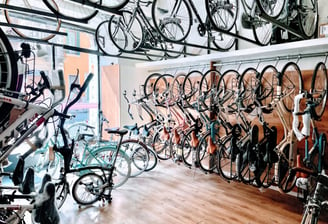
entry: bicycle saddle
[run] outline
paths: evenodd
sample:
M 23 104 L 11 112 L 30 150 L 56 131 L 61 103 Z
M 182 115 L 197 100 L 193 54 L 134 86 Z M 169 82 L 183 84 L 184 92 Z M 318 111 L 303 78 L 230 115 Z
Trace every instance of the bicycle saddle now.
M 122 136 L 128 133 L 128 130 L 124 129 L 114 128 L 115 129 L 108 128 L 104 130 L 106 131 L 106 132 L 110 134 L 117 134 Z

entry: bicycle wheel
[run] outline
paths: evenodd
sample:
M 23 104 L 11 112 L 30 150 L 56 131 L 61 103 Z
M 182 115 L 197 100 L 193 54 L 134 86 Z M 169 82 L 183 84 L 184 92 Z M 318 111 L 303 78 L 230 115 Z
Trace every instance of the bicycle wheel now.
M 256 91 L 259 85 L 259 72 L 255 69 L 251 67 L 248 67 L 242 74 L 239 79 L 238 90 L 239 88 L 239 97 L 238 95 L 242 107 L 245 108 L 245 112 L 249 113 L 253 111 L 257 105 L 255 105 L 256 95 Z
M 116 15 L 111 17 L 109 21 L 109 29 L 108 27 L 110 37 L 115 46 L 122 51 L 127 52 L 133 52 L 139 49 L 144 40 L 144 34 L 142 25 L 139 18 L 135 16 L 129 11 L 123 10 L 125 11 L 121 11 L 122 15 Z
M 268 45 L 270 43 L 273 32 L 272 29 L 272 23 L 269 22 L 263 19 L 257 14 L 252 19 L 251 21 L 253 33 L 254 37 L 256 41 L 259 45 L 264 46 Z
M 182 44 L 177 43 L 173 42 L 167 42 L 166 40 L 165 45 L 165 50 L 166 55 L 170 58 L 177 58 L 183 54 L 185 50 L 185 46 Z M 171 36 L 168 32 L 167 34 L 168 30 L 167 27 L 174 27 L 176 33 L 174 34 L 177 36 L 182 36 L 184 32 L 183 28 L 181 25 L 171 21 L 165 21 L 160 28 L 165 35 L 167 36 Z
M 210 69 L 202 76 L 199 87 L 199 93 L 200 95 L 205 94 L 209 94 L 211 90 L 216 90 L 217 88 L 218 83 L 221 76 L 221 73 L 215 69 Z
M 117 56 L 121 54 L 121 53 L 117 47 L 115 46 L 110 37 L 109 32 L 109 20 L 104 20 L 106 21 L 101 22 L 96 29 L 95 36 L 95 38 L 97 45 L 102 52 L 107 55 L 113 56 Z
M 272 18 L 278 18 L 280 15 L 285 6 L 285 0 L 273 0 L 275 1 L 269 0 L 256 0 L 257 4 L 257 5 L 260 9 L 262 13 L 263 12 L 268 16 Z
M 184 73 L 180 73 L 175 76 L 173 82 L 172 80 L 172 85 L 170 89 L 170 91 L 171 99 L 176 102 L 180 100 L 181 98 L 182 93 L 182 89 L 183 83 L 186 77 L 186 74 Z M 191 82 L 190 79 L 189 81 Z
M 208 15 L 212 25 L 214 26 L 216 30 L 221 31 L 219 30 L 229 31 L 234 27 L 238 14 L 238 0 L 223 1 L 221 0 L 205 0 L 207 16 Z
M 314 0 L 300 0 L 300 2 L 298 8 L 298 18 L 300 26 L 300 29 L 305 36 L 309 38 L 311 38 L 315 34 L 317 30 L 318 18 L 318 1 Z
M 157 40 L 152 39 L 148 40 L 148 36 L 146 32 L 144 43 L 141 46 L 148 60 L 153 61 L 159 61 L 164 59 L 165 58 L 166 50 L 166 45 L 163 43 Z
M 36 14 L 31 15 L 20 11 L 16 11 L 4 10 L 4 14 L 8 24 L 16 25 L 20 25 L 52 31 L 59 31 L 61 24 L 61 20 L 59 19 L 51 18 Z M 21 29 L 17 27 L 10 27 L 14 32 L 21 37 L 47 41 L 56 36 L 54 34 L 47 32 L 35 31 L 31 29 Z M 24 8 L 33 10 L 48 11 L 50 10 L 43 4 L 39 4 L 36 6 L 31 5 L 27 0 L 6 0 L 4 5 L 7 5 Z M 58 7 L 54 1 L 53 5 L 58 11 Z
M 72 21 L 84 23 L 86 23 L 98 13 L 98 11 L 91 7 L 86 7 L 82 5 L 84 4 L 77 4 L 74 2 L 66 0 L 43 0 L 44 4 L 56 15 L 60 18 L 65 19 Z M 100 5 L 101 5 L 102 1 L 103 0 L 88 0 L 88 2 L 93 4 Z
M 256 177 L 254 171 L 254 162 L 251 163 L 249 159 L 250 159 L 251 155 L 251 150 L 253 150 L 253 147 L 250 140 L 247 140 L 243 145 L 240 155 L 239 162 L 238 171 L 239 177 L 243 183 L 248 184 L 252 184 L 254 181 Z
M 278 77 L 278 73 L 277 68 L 271 65 L 267 65 L 269 66 L 264 67 L 261 73 L 260 78 L 260 85 L 256 92 L 256 96 L 258 101 L 263 106 L 268 106 L 270 105 L 277 96 Z M 272 107 L 265 108 L 267 107 L 263 107 L 262 110 L 265 113 L 270 113 L 274 110 L 273 109 Z
M 99 200 L 105 189 L 104 188 L 104 182 L 103 177 L 95 173 L 86 173 L 78 178 L 74 183 L 72 190 L 72 195 L 74 199 L 78 204 L 83 205 L 90 205 L 94 203 Z
M 226 107 L 229 106 L 233 105 L 235 103 L 238 96 L 237 95 L 239 89 L 238 87 L 240 74 L 237 71 L 233 70 L 226 70 L 228 71 L 224 72 L 220 78 L 217 91 L 218 91 L 218 96 L 221 102 L 222 106 Z
M 60 183 L 55 183 L 56 194 L 56 205 L 58 209 L 60 209 L 66 200 L 67 196 L 69 193 L 69 187 L 67 182 L 58 182 Z
M 131 172 L 131 164 L 129 156 L 123 151 L 119 149 L 118 153 L 113 174 L 112 176 L 114 185 L 113 188 L 117 188 L 121 186 L 127 181 L 130 176 Z M 103 165 L 107 166 L 112 163 L 113 156 L 115 156 L 116 150 L 116 146 L 115 144 L 113 145 L 106 146 L 99 148 L 97 148 L 92 151 L 92 155 L 91 153 L 86 160 L 86 164 L 91 165 Z
M 110 8 L 108 9 L 113 9 L 117 10 L 122 9 L 128 2 L 129 4 L 129 0 L 114 0 L 106 1 L 102 0 L 102 6 L 105 7 Z
M 210 130 L 209 132 L 205 133 L 200 140 L 199 144 L 196 150 L 196 160 L 199 164 L 201 168 L 204 172 L 213 172 L 217 165 L 216 158 L 217 160 L 216 153 L 218 149 L 217 145 L 220 143 L 220 137 L 218 133 L 214 133 L 216 134 L 212 137 Z M 212 153 L 208 148 L 208 143 L 210 137 L 211 139 L 216 146 L 216 150 Z
M 289 192 L 295 187 L 296 183 L 296 174 L 290 175 L 291 172 L 290 171 L 291 168 L 289 164 L 289 160 L 290 160 L 289 156 L 290 144 L 287 144 L 284 148 L 281 155 L 280 155 L 278 163 L 278 178 L 279 176 L 278 185 L 279 188 L 282 192 L 287 193 Z
M 218 50 L 223 51 L 227 51 L 231 49 L 235 44 L 236 43 L 236 39 L 234 36 L 226 34 L 222 32 L 211 29 L 209 32 L 209 37 L 212 41 L 213 44 Z M 235 26 L 228 32 L 235 34 L 237 33 L 236 26 Z
M 192 23 L 192 16 L 190 8 L 185 0 L 154 0 L 152 4 L 152 14 L 153 22 L 157 30 L 164 39 L 168 41 L 175 42 L 180 42 L 186 39 L 190 31 Z
M 220 151 L 217 151 L 217 164 L 216 166 L 221 177 L 226 180 L 232 180 L 238 177 L 238 168 L 239 158 L 238 154 L 234 154 L 231 145 L 232 135 L 230 135 L 223 139 L 221 143 L 218 147 Z
M 164 74 L 159 77 L 156 80 L 154 84 L 153 94 L 155 98 L 156 103 L 159 105 L 174 105 L 176 102 L 171 99 L 170 91 L 171 89 L 172 83 L 174 80 L 174 79 L 173 75 L 169 74 Z
M 147 172 L 152 170 L 156 167 L 158 162 L 158 158 L 156 152 L 152 149 L 149 147 L 148 148 L 149 160 L 147 168 L 144 170 Z
M 143 86 L 144 96 L 148 98 L 149 97 L 153 95 L 154 85 L 155 82 L 160 75 L 161 77 L 161 74 L 159 73 L 153 73 L 149 75 L 146 79 Z
M 192 139 L 191 135 L 195 130 L 196 129 L 192 128 L 185 133 L 184 134 L 181 142 L 182 158 L 183 161 L 186 166 L 191 167 L 192 165 L 192 149 L 193 151 L 191 144 L 191 139 Z
M 281 72 L 282 77 L 280 79 L 281 89 L 281 93 L 283 98 L 282 101 L 285 109 L 289 112 L 291 112 L 294 108 L 294 100 L 295 96 L 301 93 L 303 89 L 303 83 L 301 71 L 299 67 L 296 63 L 292 62 L 288 62 L 283 68 Z
M 327 70 L 325 65 L 323 62 L 319 62 L 316 66 L 312 77 L 310 93 L 314 96 L 312 100 L 313 100 L 316 106 L 314 111 L 315 113 L 315 119 L 320 119 L 325 111 L 327 99 L 328 83 L 327 74 Z
M 155 152 L 156 152 L 159 159 L 163 160 L 167 160 L 172 157 L 172 149 L 171 151 L 172 144 L 170 139 L 165 139 L 162 135 L 163 128 L 162 128 L 154 135 L 153 144 L 153 148 Z
M 2 29 L 0 29 L 0 70 L 1 68 L 0 77 L 0 88 L 9 90 L 16 91 L 17 79 L 18 74 L 17 69 L 17 65 L 16 61 L 15 54 L 9 41 Z M 0 102 L 0 112 L 3 116 L 0 120 L 0 133 L 8 126 L 8 122 L 11 109 L 12 109 L 13 105 L 11 104 Z M 2 95 L 6 95 L 5 90 L 0 93 Z
M 129 139 L 122 141 L 120 149 L 122 150 L 130 157 L 131 161 L 131 171 L 130 175 L 131 177 L 135 177 L 139 175 L 144 172 L 147 168 L 149 163 L 149 154 L 146 146 L 141 142 L 135 139 Z
M 197 70 L 192 70 L 194 71 L 189 72 L 186 77 L 183 83 L 182 88 L 182 95 L 184 99 L 184 101 L 187 105 L 192 106 L 198 99 L 200 87 L 200 83 L 203 75 L 203 73 Z

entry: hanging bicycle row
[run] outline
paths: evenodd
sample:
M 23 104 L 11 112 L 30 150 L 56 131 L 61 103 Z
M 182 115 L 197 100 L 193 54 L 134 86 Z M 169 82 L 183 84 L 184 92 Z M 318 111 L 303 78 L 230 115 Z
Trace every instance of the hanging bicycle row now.
M 224 179 L 231 180 L 238 180 L 261 187 L 268 187 L 273 184 L 278 185 L 284 193 L 291 191 L 295 186 L 297 177 L 293 170 L 297 165 L 297 157 L 304 153 L 304 163 L 298 164 L 306 167 L 311 170 L 313 174 L 317 174 L 324 170 L 323 166 L 326 143 L 326 135 L 319 132 L 316 124 L 324 113 L 327 97 L 327 73 L 325 63 L 319 63 L 314 70 L 310 90 L 304 90 L 301 71 L 297 63 L 288 61 L 280 71 L 273 65 L 265 66 L 261 72 L 255 68 L 248 68 L 241 72 L 237 70 L 228 70 L 221 73 L 216 70 L 209 70 L 204 73 L 196 70 L 175 75 L 154 73 L 146 79 L 142 96 L 137 98 L 135 92 L 133 101 L 127 99 L 129 103 L 129 113 L 131 117 L 130 106 L 137 105 L 139 116 L 144 119 L 142 112 L 149 114 L 150 121 L 142 126 L 153 135 L 147 139 L 149 146 L 153 146 L 160 159 L 167 159 L 171 158 L 177 161 L 182 161 L 188 166 L 196 165 L 206 172 L 217 170 Z M 274 112 L 278 115 L 284 133 L 281 140 L 277 142 L 277 127 L 269 125 L 266 115 Z M 305 152 L 301 154 L 301 149 L 296 138 L 299 123 L 297 119 L 300 114 L 305 114 L 307 118 L 302 119 L 303 124 L 302 137 L 306 139 Z M 306 102 L 306 109 L 302 112 L 298 112 L 300 99 Z M 311 135 L 313 135 L 313 147 L 309 148 Z M 313 132 L 309 133 L 312 125 Z

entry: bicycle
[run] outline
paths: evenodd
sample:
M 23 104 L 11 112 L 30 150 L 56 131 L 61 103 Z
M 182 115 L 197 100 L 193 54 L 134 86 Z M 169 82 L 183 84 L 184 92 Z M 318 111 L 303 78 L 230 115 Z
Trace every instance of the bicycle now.
M 270 1 L 256 0 L 259 8 L 267 17 L 272 18 L 273 23 L 277 23 L 281 27 L 291 27 L 300 32 L 300 36 L 304 39 L 308 39 L 312 37 L 316 34 L 317 29 L 318 17 L 318 1 L 314 0 L 308 1 L 309 0 L 288 1 L 284 0 L 274 1 Z M 274 30 L 277 43 L 282 43 L 283 39 L 280 32 L 282 30 L 277 28 Z M 287 38 L 292 40 L 292 37 Z
M 0 224 L 13 224 L 24 223 L 25 213 L 30 211 L 32 214 L 32 222 L 45 223 L 54 224 L 58 224 L 60 219 L 55 203 L 55 185 L 51 181 L 51 175 L 45 175 L 42 180 L 42 184 L 39 191 L 34 194 L 22 194 L 22 195 L 14 193 L 15 194 L 2 194 L 0 198 L 1 203 L 0 206 Z M 20 200 L 22 199 L 30 201 L 30 203 L 20 204 L 16 202 L 14 203 L 15 200 Z
M 325 193 L 323 192 L 326 192 L 328 188 L 328 176 L 325 174 L 319 174 L 316 178 L 316 186 L 313 195 L 308 197 L 305 206 L 305 210 L 304 210 L 302 219 L 301 224 L 316 224 L 319 222 L 319 218 L 321 210 L 328 206 L 328 202 L 327 198 L 324 198 Z
M 158 32 L 153 26 L 150 22 L 147 16 L 146 11 L 142 8 L 141 4 L 145 5 L 146 9 L 152 2 L 148 1 L 145 2 L 140 0 L 135 0 L 133 6 L 130 11 L 126 10 L 121 10 L 121 15 L 117 16 L 112 16 L 109 21 L 109 35 L 112 41 L 117 48 L 124 52 L 128 52 L 143 51 L 146 55 L 149 60 L 160 60 L 165 57 L 169 57 L 174 58 L 178 57 L 182 54 L 183 50 L 183 46 L 171 43 L 165 42 Z M 177 27 L 176 33 L 184 32 L 181 27 Z
M 207 15 L 205 21 L 201 18 L 194 2 L 191 0 L 169 0 L 171 1 L 154 0 L 152 7 L 152 16 L 155 27 L 163 38 L 168 41 L 175 43 L 179 42 L 181 43 L 186 39 L 190 32 L 193 23 L 192 12 L 193 12 L 199 24 L 197 29 L 200 36 L 204 36 L 208 33 L 208 41 L 214 45 L 219 50 L 223 50 L 225 51 L 231 49 L 235 43 L 235 38 L 224 33 L 223 33 L 218 29 L 214 29 L 215 25 L 211 19 L 213 14 L 221 10 L 225 14 L 224 18 L 220 17 L 220 18 L 227 27 L 223 30 L 237 32 L 233 30 L 234 22 L 236 19 L 235 9 L 234 5 L 226 2 L 221 4 L 216 4 L 216 11 L 211 11 L 207 6 L 206 9 Z M 179 28 L 182 32 L 175 32 Z

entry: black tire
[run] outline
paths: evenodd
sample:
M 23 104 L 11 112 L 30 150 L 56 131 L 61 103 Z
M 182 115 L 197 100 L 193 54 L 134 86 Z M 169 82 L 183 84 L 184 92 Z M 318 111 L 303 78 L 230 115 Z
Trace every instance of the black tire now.
M 69 193 L 69 187 L 67 182 L 60 182 L 55 184 L 56 194 L 55 193 L 56 201 L 56 205 L 58 209 L 60 209 L 66 200 L 67 196 Z
M 157 166 L 158 162 L 158 158 L 156 152 L 152 149 L 148 147 L 149 156 L 149 160 L 148 167 L 144 170 L 147 172 L 152 170 Z
M 167 104 L 171 106 L 175 104 L 176 102 L 171 99 L 171 87 L 174 80 L 174 76 L 170 74 L 164 74 L 159 77 L 156 80 L 154 84 L 154 86 L 153 93 L 155 98 L 155 102 L 159 105 L 167 105 Z
M 70 1 L 58 0 L 43 0 L 44 3 L 53 13 L 59 17 L 59 18 L 77 22 L 86 23 L 91 19 L 96 16 L 97 12 L 99 11 L 89 7 L 85 7 L 81 4 L 80 8 L 74 3 L 68 2 Z M 91 2 L 95 4 L 100 5 L 102 4 L 102 0 L 93 0 L 89 2 Z M 76 10 L 71 10 L 73 8 Z
M 154 88 L 154 84 L 158 77 L 162 75 L 159 73 L 153 73 L 149 75 L 146 79 L 143 86 L 144 96 L 148 98 L 152 96 Z
M 300 2 L 298 8 L 298 17 L 299 25 L 300 29 L 304 35 L 308 38 L 310 38 L 314 36 L 317 32 L 318 22 L 318 1 L 314 0 L 308 1 L 310 0 L 300 0 Z
M 259 45 L 264 46 L 268 45 L 271 41 L 271 38 L 273 34 L 272 27 L 272 23 L 269 22 L 263 19 L 257 14 L 254 17 L 251 22 L 252 26 L 253 34 L 256 41 Z
M 245 110 L 245 112 L 249 113 L 253 111 L 257 105 L 255 105 L 256 95 L 256 91 L 259 85 L 259 74 L 257 70 L 255 68 L 249 67 L 242 74 L 239 79 L 239 85 L 238 83 L 239 92 L 239 96 L 238 96 L 241 100 L 241 104 L 242 106 Z
M 297 64 L 293 62 L 288 62 L 283 68 L 281 72 L 281 77 L 279 81 L 281 85 L 281 92 L 283 96 L 282 102 L 286 111 L 291 112 L 294 108 L 294 100 L 295 96 L 301 93 L 303 89 L 303 83 L 301 70 Z
M 279 17 L 281 13 L 284 8 L 285 4 L 285 0 L 271 1 L 256 0 L 257 4 L 257 5 L 261 11 L 262 12 L 266 14 L 268 16 L 275 19 Z M 271 5 L 267 3 L 271 3 L 273 5 Z
M 121 10 L 122 15 L 115 15 L 110 18 L 108 26 L 109 33 L 111 40 L 117 48 L 124 52 L 134 52 L 142 46 L 144 39 L 144 35 L 143 28 L 142 24 L 139 18 L 133 16 L 132 12 L 125 10 Z M 130 27 L 127 32 L 126 27 Z
M 278 75 L 279 73 L 275 66 L 270 65 L 266 65 L 268 66 L 264 67 L 261 73 L 260 78 L 260 83 L 259 88 L 258 88 L 256 93 L 258 102 L 263 106 L 269 106 L 273 101 L 276 97 L 276 92 L 278 81 Z M 273 109 L 272 107 L 263 107 L 262 110 L 265 113 L 270 113 L 274 110 Z
M 326 66 L 323 62 L 319 62 L 316 66 L 312 77 L 311 84 L 311 94 L 314 95 L 321 95 L 318 97 L 313 97 L 313 101 L 315 102 L 316 106 L 314 111 L 315 113 L 315 119 L 318 120 L 320 119 L 325 111 L 327 99 L 328 84 L 327 71 Z
M 216 169 L 217 165 L 216 158 L 217 160 L 216 151 L 218 150 L 218 146 L 220 143 L 220 137 L 218 133 L 215 134 L 215 140 L 212 142 L 216 145 L 216 149 L 214 153 L 209 152 L 207 148 L 208 144 L 208 138 L 211 138 L 211 133 L 210 131 L 206 133 L 205 133 L 200 140 L 199 144 L 196 150 L 196 160 L 199 164 L 200 168 L 205 172 L 212 172 Z
M 189 167 L 193 166 L 192 165 L 192 149 L 193 151 L 191 144 L 191 135 L 194 130 L 196 129 L 192 128 L 186 132 L 183 136 L 181 143 L 182 151 L 182 159 L 185 165 Z
M 161 139 L 161 131 L 164 129 L 160 129 L 154 136 L 153 141 L 153 146 L 154 150 L 156 153 L 158 158 L 162 160 L 167 160 L 171 158 L 172 157 L 171 146 L 172 148 L 171 140 L 169 139 L 167 140 Z
M 101 176 L 95 173 L 86 173 L 78 178 L 74 183 L 72 190 L 72 195 L 74 199 L 78 204 L 83 205 L 90 205 L 98 201 L 104 192 L 104 190 L 103 186 L 105 182 Z
M 291 171 L 291 168 L 289 164 L 289 155 L 290 145 L 288 144 L 284 147 L 282 155 L 279 157 L 278 166 L 278 179 L 279 177 L 278 184 L 279 188 L 282 192 L 287 193 L 291 191 L 295 186 L 296 182 L 296 175 L 292 173 L 292 175 L 289 174 L 291 174 L 290 169 Z
M 17 67 L 17 60 L 15 56 L 15 54 L 11 45 L 7 37 L 3 31 L 4 30 L 0 29 L 0 67 L 1 71 L 0 78 L 1 82 L 0 84 L 0 88 L 7 89 L 11 91 L 20 91 L 20 89 L 16 89 L 18 72 Z M 5 129 L 8 125 L 9 118 L 10 112 L 13 106 L 12 104 L 4 103 L 0 103 L 0 112 L 3 116 L 0 120 L 0 132 Z M 2 94 L 6 96 L 6 93 Z
M 214 0 L 207 0 L 205 1 L 206 5 L 206 11 L 211 23 L 217 31 L 218 30 L 229 31 L 235 26 L 237 17 L 238 17 L 238 0 L 234 1 L 224 1 L 226 5 L 222 5 L 222 1 Z
M 217 89 L 218 93 L 218 96 L 223 106 L 226 107 L 229 105 L 233 105 L 236 101 L 237 93 L 239 90 L 238 86 L 240 75 L 236 70 L 226 70 L 221 76 L 218 85 Z
M 187 0 L 178 0 L 180 1 L 170 0 L 162 1 L 154 0 L 152 4 L 152 14 L 153 22 L 157 30 L 164 39 L 171 42 L 180 42 L 186 39 L 191 29 L 192 21 L 192 16 L 191 11 L 186 1 Z M 183 32 L 178 36 L 174 36 L 178 33 L 174 32 L 178 29 L 175 28 L 179 26 L 179 30 L 182 26 Z M 176 3 L 180 3 L 178 11 L 175 9 Z M 172 10 L 175 10 L 177 14 L 172 15 Z M 165 2 L 165 5 L 161 5 L 162 2 Z M 167 21 L 171 21 L 171 23 L 165 23 Z M 174 26 L 168 26 L 169 24 Z M 163 23 L 165 26 L 163 28 Z
M 102 52 L 107 55 L 113 56 L 117 56 L 121 54 L 121 53 L 117 47 L 115 46 L 110 37 L 109 32 L 109 20 L 105 20 L 99 24 L 95 32 L 95 37 L 97 45 Z

